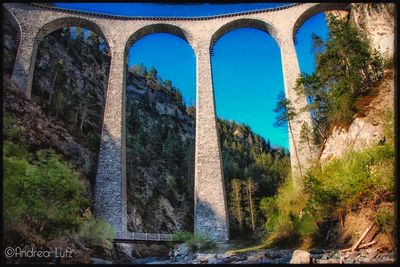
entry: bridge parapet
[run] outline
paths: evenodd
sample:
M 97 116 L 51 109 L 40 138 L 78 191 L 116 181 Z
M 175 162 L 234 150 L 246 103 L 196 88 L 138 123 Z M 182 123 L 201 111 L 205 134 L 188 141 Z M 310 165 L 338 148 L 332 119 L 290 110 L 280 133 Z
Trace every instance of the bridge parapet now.
M 173 234 L 158 233 L 134 232 L 124 232 L 116 235 L 115 240 L 136 241 L 161 241 L 159 242 L 172 241 L 173 239 Z

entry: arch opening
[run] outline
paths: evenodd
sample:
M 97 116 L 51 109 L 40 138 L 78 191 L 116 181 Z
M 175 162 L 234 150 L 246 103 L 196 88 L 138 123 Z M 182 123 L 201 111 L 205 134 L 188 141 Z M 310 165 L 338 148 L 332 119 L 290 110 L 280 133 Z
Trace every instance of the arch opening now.
M 143 28 L 130 37 L 128 42 L 125 59 L 126 83 L 125 87 L 126 97 L 126 166 L 127 190 L 128 231 L 133 232 L 166 233 L 173 233 L 177 231 L 193 231 L 193 218 L 194 162 L 196 77 L 195 58 L 193 48 L 188 44 L 185 33 L 175 26 L 160 24 Z
M 220 38 L 212 48 L 214 52 L 212 59 L 212 72 L 218 120 L 218 127 L 226 192 L 228 198 L 230 234 L 232 238 L 253 234 L 264 225 L 262 216 L 258 216 L 251 220 L 252 214 L 249 203 L 252 202 L 254 214 L 259 213 L 258 206 L 258 201 L 264 197 L 272 196 L 290 171 L 290 161 L 288 149 L 288 127 L 283 127 L 283 131 L 273 125 L 276 114 L 272 112 L 275 107 L 279 93 L 284 91 L 282 67 L 279 46 L 272 36 L 264 31 L 257 28 L 242 28 L 231 31 Z M 250 195 L 244 192 L 248 189 L 252 191 Z M 276 168 L 280 163 L 281 169 Z
M 52 24 L 51 28 L 44 26 L 39 36 L 42 37 L 37 49 L 37 55 L 33 58 L 34 66 L 34 71 L 32 79 L 32 100 L 39 104 L 46 115 L 59 123 L 74 139 L 77 144 L 74 148 L 65 151 L 83 172 L 90 182 L 93 191 L 95 181 L 103 120 L 103 116 L 110 64 L 109 47 L 105 39 L 87 28 L 71 27 L 72 21 L 66 24 Z M 55 25 L 64 27 L 58 29 Z M 42 36 L 48 30 L 49 34 Z

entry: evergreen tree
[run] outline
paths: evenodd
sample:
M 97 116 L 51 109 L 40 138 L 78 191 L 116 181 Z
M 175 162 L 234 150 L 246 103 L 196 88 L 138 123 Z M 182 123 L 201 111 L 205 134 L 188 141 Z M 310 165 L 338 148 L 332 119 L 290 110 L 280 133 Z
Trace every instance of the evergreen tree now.
M 231 213 L 233 217 L 238 224 L 238 228 L 240 232 L 241 230 L 242 232 L 244 219 L 242 203 L 242 192 L 241 188 L 242 186 L 242 182 L 238 179 L 232 179 L 231 182 L 230 201 L 230 205 Z
M 286 124 L 288 124 L 289 130 L 291 134 L 292 138 L 294 136 L 293 133 L 291 122 L 297 115 L 297 113 L 290 100 L 285 98 L 283 91 L 282 90 L 278 96 L 278 101 L 276 107 L 273 111 L 277 113 L 278 114 L 274 123 L 275 128 L 276 127 L 286 127 Z M 297 143 L 296 145 L 294 141 L 294 145 L 295 155 L 297 160 L 300 174 L 300 176 L 303 176 L 300 162 L 297 149 Z
M 77 27 L 76 28 L 76 40 L 79 42 L 85 42 L 83 28 Z
M 248 213 L 247 221 L 251 226 L 251 230 L 255 231 L 257 212 L 255 202 L 255 193 L 257 190 L 257 185 L 251 177 L 250 177 L 243 182 L 244 186 L 244 193 L 245 191 L 244 198 L 244 202 L 246 206 L 246 208 L 245 208 Z
M 88 41 L 90 45 L 94 48 L 97 53 L 100 53 L 100 43 L 99 36 L 93 32 L 91 30 L 89 33 Z
M 152 66 L 147 74 L 146 78 L 148 82 L 149 81 L 154 82 L 157 76 L 157 70 L 153 67 Z

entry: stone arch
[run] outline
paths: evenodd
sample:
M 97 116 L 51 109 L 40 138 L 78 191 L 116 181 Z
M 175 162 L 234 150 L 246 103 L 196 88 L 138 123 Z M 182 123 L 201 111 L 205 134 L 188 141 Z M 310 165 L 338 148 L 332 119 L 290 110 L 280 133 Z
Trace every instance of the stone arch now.
M 346 11 L 350 11 L 350 4 L 348 3 L 318 3 L 305 10 L 296 20 L 294 24 L 293 29 L 292 36 L 293 34 L 293 40 L 295 40 L 296 34 L 297 32 L 300 28 L 308 19 L 317 14 L 320 13 L 328 11 L 341 10 Z
M 16 39 L 17 44 L 16 45 L 14 58 L 12 60 L 10 75 L 11 75 L 13 67 L 14 66 L 17 55 L 19 49 L 19 45 L 21 44 L 22 33 L 22 29 L 20 24 L 18 20 L 13 13 L 8 10 L 4 5 L 2 9 L 3 19 L 11 21 L 12 23 L 16 25 L 17 31 L 17 41 Z M 4 40 L 4 35 L 3 38 Z
M 51 21 L 47 23 L 40 27 L 38 31 L 34 33 L 33 48 L 25 47 L 25 49 L 31 49 L 30 62 L 22 62 L 29 65 L 29 67 L 26 67 L 28 73 L 24 73 L 24 75 L 27 75 L 27 78 L 22 78 L 24 81 L 22 86 L 24 86 L 26 91 L 27 96 L 30 97 L 32 92 L 32 85 L 34 72 L 37 53 L 40 43 L 43 39 L 45 37 L 55 31 L 60 29 L 64 27 L 80 27 L 88 29 L 93 32 L 97 34 L 104 39 L 109 46 L 110 46 L 109 42 L 101 29 L 95 22 L 89 20 L 76 17 L 63 17 Z M 23 54 L 29 51 L 22 51 Z M 20 48 L 17 53 L 21 53 Z M 28 60 L 28 58 L 25 59 Z
M 125 47 L 125 54 L 133 44 L 144 36 L 155 33 L 168 33 L 176 36 L 179 37 L 185 41 L 193 48 L 191 44 L 191 42 L 193 39 L 190 33 L 177 26 L 169 24 L 163 23 L 156 23 L 158 24 L 153 24 L 145 26 L 141 28 L 131 35 L 128 40 Z
M 271 35 L 274 39 L 276 42 L 277 40 L 277 30 L 270 24 L 258 19 L 239 19 L 230 22 L 224 25 L 217 30 L 213 35 L 211 39 L 210 48 L 211 51 L 212 49 L 215 44 L 222 36 L 231 31 L 242 28 L 254 28 L 262 31 L 266 33 Z
M 94 22 L 86 19 L 75 17 L 64 17 L 62 18 L 56 19 L 49 22 L 41 27 L 36 35 L 36 41 L 39 43 L 46 36 L 51 33 L 64 27 L 79 27 L 88 29 L 96 34 L 101 37 L 109 44 L 109 43 L 103 32 L 99 26 Z

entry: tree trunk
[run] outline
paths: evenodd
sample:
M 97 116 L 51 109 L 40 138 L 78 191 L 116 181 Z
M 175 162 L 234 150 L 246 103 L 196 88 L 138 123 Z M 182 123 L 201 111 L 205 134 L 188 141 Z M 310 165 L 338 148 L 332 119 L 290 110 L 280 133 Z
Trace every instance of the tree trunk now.
M 83 128 L 85 120 L 87 109 L 87 108 L 85 105 L 82 112 L 81 121 L 80 128 L 79 128 L 81 133 L 83 133 Z
M 76 125 L 78 121 L 78 116 L 81 105 L 80 103 L 78 107 L 79 108 L 77 108 L 74 120 L 74 124 Z
M 252 188 L 251 180 L 248 185 L 248 192 L 249 196 L 250 208 L 251 219 L 252 227 L 253 231 L 255 231 L 255 222 L 253 206 L 252 194 L 252 190 L 251 186 Z
M 53 92 L 54 92 L 54 88 L 58 74 L 58 70 L 57 70 L 53 80 L 52 86 L 50 91 L 48 101 L 48 105 L 50 106 L 52 98 Z

